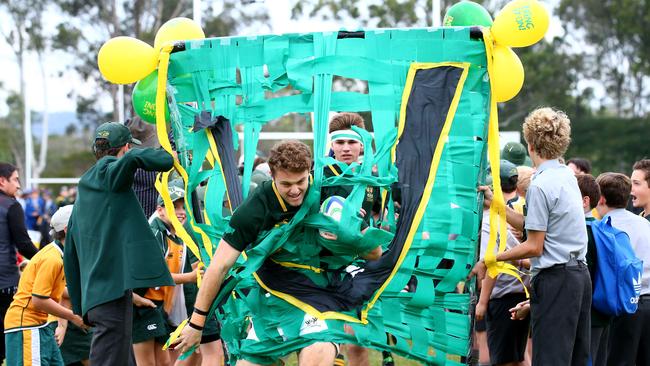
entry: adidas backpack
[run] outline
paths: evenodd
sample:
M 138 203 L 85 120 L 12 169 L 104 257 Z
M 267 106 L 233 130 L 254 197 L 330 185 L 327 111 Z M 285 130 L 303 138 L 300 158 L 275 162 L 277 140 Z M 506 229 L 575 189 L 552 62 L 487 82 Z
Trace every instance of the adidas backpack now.
M 587 225 L 591 227 L 596 247 L 596 260 L 597 266 L 593 281 L 594 289 L 592 303 L 595 309 L 607 315 L 617 316 L 623 314 L 631 314 L 636 312 L 640 293 L 643 268 L 643 262 L 637 258 L 632 248 L 628 234 L 612 226 L 610 217 L 606 216 L 601 220 L 588 221 Z

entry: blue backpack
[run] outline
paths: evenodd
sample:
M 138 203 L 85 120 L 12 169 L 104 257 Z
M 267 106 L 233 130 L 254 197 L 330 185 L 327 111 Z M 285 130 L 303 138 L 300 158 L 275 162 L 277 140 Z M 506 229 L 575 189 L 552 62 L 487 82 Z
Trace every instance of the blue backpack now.
M 612 226 L 610 217 L 606 216 L 601 220 L 588 221 L 587 225 L 591 227 L 597 250 L 596 260 L 597 266 L 593 282 L 594 288 L 592 302 L 593 307 L 604 314 L 616 316 L 623 314 L 631 314 L 636 312 L 640 293 L 643 268 L 643 262 L 637 258 L 632 248 L 628 234 Z

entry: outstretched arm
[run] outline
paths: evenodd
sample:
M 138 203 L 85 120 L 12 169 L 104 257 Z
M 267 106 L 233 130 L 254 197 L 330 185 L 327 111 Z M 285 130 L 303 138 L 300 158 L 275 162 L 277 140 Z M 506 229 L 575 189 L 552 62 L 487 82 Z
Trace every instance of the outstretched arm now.
M 515 247 L 497 255 L 497 261 L 509 261 L 534 257 L 538 257 L 542 255 L 544 248 L 544 241 L 546 232 L 540 231 L 528 230 L 528 239 L 524 242 L 516 246 Z
M 213 260 L 210 264 L 206 271 L 194 305 L 195 311 L 191 316 L 188 324 L 182 331 L 180 336 L 176 339 L 174 348 L 184 353 L 196 345 L 200 343 L 202 331 L 192 327 L 192 325 L 202 328 L 205 324 L 206 319 L 206 315 L 202 315 L 196 312 L 208 312 L 221 286 L 226 275 L 241 253 L 222 239 L 219 244 L 213 256 Z
M 146 149 L 132 149 L 125 153 L 122 157 L 111 163 L 107 167 L 107 174 L 109 189 L 112 191 L 118 191 L 127 187 L 131 187 L 133 183 L 133 179 L 135 172 L 138 168 L 148 171 L 167 171 L 171 169 L 174 161 L 172 156 L 164 150 L 160 149 L 144 148 Z
M 40 311 L 57 316 L 55 317 L 66 319 L 73 322 L 76 325 L 82 328 L 87 328 L 84 324 L 82 319 L 80 316 L 76 315 L 69 309 L 61 305 L 52 299 L 32 295 L 32 302 L 35 308 Z

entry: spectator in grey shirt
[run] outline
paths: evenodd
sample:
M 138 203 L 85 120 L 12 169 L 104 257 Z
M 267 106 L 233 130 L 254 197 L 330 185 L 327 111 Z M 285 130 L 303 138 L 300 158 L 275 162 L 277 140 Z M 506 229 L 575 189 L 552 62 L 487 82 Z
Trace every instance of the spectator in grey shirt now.
M 565 113 L 548 108 L 540 108 L 530 113 L 525 120 L 523 132 L 531 159 L 537 169 L 527 193 L 527 213 L 525 217 L 506 207 L 507 222 L 515 228 L 527 230 L 527 240 L 515 247 L 497 255 L 497 261 L 509 261 L 530 258 L 532 275 L 530 304 L 533 348 L 533 365 L 586 365 L 589 357 L 590 331 L 591 282 L 585 261 L 587 246 L 587 235 L 582 206 L 582 197 L 573 172 L 558 160 L 566 151 L 570 142 L 570 122 Z M 488 187 L 480 187 L 486 194 L 486 204 L 490 203 L 492 196 Z

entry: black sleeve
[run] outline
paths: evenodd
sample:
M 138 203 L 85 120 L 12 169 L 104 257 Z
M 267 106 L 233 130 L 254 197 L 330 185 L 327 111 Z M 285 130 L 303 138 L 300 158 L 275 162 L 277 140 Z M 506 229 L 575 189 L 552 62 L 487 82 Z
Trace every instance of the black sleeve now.
M 233 231 L 224 235 L 223 240 L 227 242 L 230 246 L 239 251 L 244 251 L 249 244 L 254 244 L 263 228 L 266 209 L 261 199 L 257 195 L 253 195 L 236 209 L 231 218 L 229 223 Z
M 32 242 L 27 232 L 25 225 L 24 213 L 21 206 L 17 201 L 8 209 L 7 219 L 11 238 L 11 242 L 15 244 L 20 254 L 29 259 L 31 259 L 36 254 L 38 250 Z

